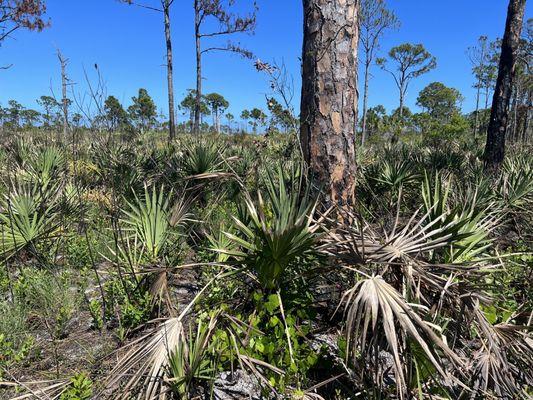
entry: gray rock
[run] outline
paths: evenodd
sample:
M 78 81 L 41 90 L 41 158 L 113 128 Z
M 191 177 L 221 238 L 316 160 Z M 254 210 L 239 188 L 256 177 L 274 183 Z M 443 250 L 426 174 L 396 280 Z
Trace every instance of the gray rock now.
M 261 386 L 257 378 L 240 370 L 237 370 L 233 372 L 221 372 L 214 383 L 214 388 L 213 392 L 215 400 L 260 400 L 264 398 L 261 392 Z

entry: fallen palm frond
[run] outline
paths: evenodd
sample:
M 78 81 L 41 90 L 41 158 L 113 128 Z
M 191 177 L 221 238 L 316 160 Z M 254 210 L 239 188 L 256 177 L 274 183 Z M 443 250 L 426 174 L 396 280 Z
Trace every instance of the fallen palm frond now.
M 172 392 L 180 396 L 180 398 L 188 398 L 191 388 L 191 386 L 195 380 L 210 380 L 215 371 L 211 362 L 205 356 L 209 348 L 211 338 L 214 333 L 217 326 L 218 314 L 213 314 L 206 325 L 200 320 L 196 327 L 196 334 L 194 334 L 190 328 L 187 340 L 180 341 L 171 353 L 168 364 L 168 376 L 165 382 L 170 385 Z
M 58 380 L 56 381 L 40 381 L 22 382 L 18 381 L 10 382 L 4 382 L 0 381 L 0 388 L 6 388 L 4 389 L 12 388 L 18 391 L 22 390 L 27 393 L 10 398 L 13 400 L 39 399 L 54 400 L 58 400 L 69 386 L 71 380 Z
M 153 399 L 167 399 L 169 388 L 166 381 L 172 356 L 178 348 L 185 349 L 187 340 L 183 325 L 183 321 L 197 301 L 214 282 L 228 274 L 222 273 L 213 278 L 198 292 L 194 298 L 181 312 L 178 316 L 164 320 L 154 329 L 128 344 L 118 351 L 125 352 L 118 360 L 115 367 L 108 375 L 104 383 L 104 391 L 114 390 L 117 386 L 126 381 L 120 392 L 120 399 L 127 399 L 135 398 L 148 400 Z
M 164 322 L 153 331 L 144 335 L 127 346 L 127 353 L 120 358 L 115 367 L 110 373 L 105 383 L 106 388 L 112 388 L 117 385 L 127 376 L 131 376 L 119 393 L 121 399 L 141 398 L 150 399 L 167 399 L 167 389 L 164 385 L 163 378 L 165 371 L 169 365 L 169 360 L 173 351 L 180 346 L 185 339 L 184 329 L 180 318 L 171 318 Z M 142 386 L 142 392 L 136 396 L 132 393 Z
M 368 357 L 379 349 L 388 351 L 392 353 L 394 362 L 394 370 L 399 390 L 404 393 L 407 385 L 405 369 L 405 358 L 409 356 L 404 353 L 406 336 L 415 341 L 422 349 L 425 355 L 445 380 L 449 381 L 450 375 L 443 367 L 440 354 L 437 353 L 436 348 L 457 367 L 463 366 L 463 361 L 446 344 L 442 337 L 435 333 L 436 326 L 423 320 L 415 310 L 396 290 L 379 276 L 375 276 L 361 280 L 351 289 L 344 294 L 343 299 L 346 308 L 347 342 L 347 356 L 352 355 L 355 363 L 359 352 Z M 382 343 L 381 337 L 384 333 L 386 344 Z
M 530 385 L 533 381 L 533 374 L 530 367 L 533 363 L 533 340 L 528 333 L 532 327 L 517 326 L 507 323 L 492 325 L 480 309 L 478 304 L 473 304 L 473 311 L 478 338 L 477 342 L 478 346 L 473 355 L 470 367 L 472 371 L 472 389 L 476 392 L 493 393 L 499 398 L 527 398 L 526 394 L 521 392 L 520 387 Z

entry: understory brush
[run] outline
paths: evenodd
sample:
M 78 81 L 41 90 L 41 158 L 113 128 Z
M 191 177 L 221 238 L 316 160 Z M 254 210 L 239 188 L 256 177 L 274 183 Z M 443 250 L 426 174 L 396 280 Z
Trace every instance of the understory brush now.
M 513 148 L 497 176 L 484 173 L 479 145 L 466 138 L 444 142 L 431 138 L 400 138 L 397 144 L 376 143 L 358 151 L 356 203 L 342 208 L 328 203 L 308 179 L 294 136 L 285 135 L 258 136 L 180 135 L 171 143 L 144 133 L 131 140 L 80 136 L 75 158 L 70 143 L 7 139 L 0 156 L 11 167 L 1 169 L 0 200 L 0 374 L 10 390 L 62 399 L 144 398 L 159 399 L 211 398 L 232 385 L 237 376 L 256 397 L 288 399 L 529 398 L 533 382 L 532 291 L 533 160 L 529 149 Z M 106 342 L 116 351 L 97 355 L 99 368 L 86 368 L 79 353 L 62 350 L 83 337 L 90 343 Z M 40 353 L 53 355 L 52 372 L 36 368 Z

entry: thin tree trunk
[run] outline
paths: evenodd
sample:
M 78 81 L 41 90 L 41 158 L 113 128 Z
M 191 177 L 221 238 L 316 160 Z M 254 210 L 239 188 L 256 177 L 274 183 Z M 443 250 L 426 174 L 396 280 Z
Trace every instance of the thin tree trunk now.
M 201 63 L 202 61 L 200 28 L 200 24 L 199 5 L 198 0 L 195 0 L 195 30 L 196 52 L 196 93 L 194 119 L 193 133 L 199 134 L 200 130 L 201 107 L 202 87 L 202 67 Z
M 304 27 L 301 110 L 301 142 L 304 158 L 308 165 L 311 179 L 320 187 L 324 188 L 327 202 L 344 206 L 353 203 L 355 186 L 355 142 L 357 122 L 357 103 L 358 97 L 357 84 L 358 4 L 358 0 L 303 0 L 304 16 Z
M 509 106 L 511 98 L 514 79 L 523 19 L 525 8 L 526 0 L 510 0 L 508 10 L 505 32 L 502 42 L 502 48 L 499 66 L 499 71 L 494 94 L 490 120 L 487 135 L 487 139 L 484 156 L 486 169 L 491 170 L 497 170 L 503 161 L 505 153 L 505 136 L 509 121 Z
M 165 35 L 166 39 L 167 59 L 167 75 L 168 91 L 169 113 L 169 142 L 175 138 L 175 121 L 174 98 L 173 75 L 173 61 L 172 46 L 170 26 L 170 0 L 165 0 L 164 9 L 164 13 Z
M 63 124 L 63 138 L 66 139 L 68 134 L 68 107 L 67 88 L 68 80 L 66 72 L 67 60 L 58 49 L 57 54 L 61 67 L 62 91 L 62 102 Z
M 218 115 L 218 111 L 219 110 L 215 109 L 213 111 L 213 123 L 215 131 L 217 134 L 221 132 L 219 132 Z
M 531 99 L 533 92 L 529 89 L 527 96 L 526 108 L 524 120 L 524 126 L 522 134 L 524 144 L 530 142 L 531 136 L 529 131 L 530 126 L 531 116 L 532 103 Z
M 361 146 L 364 146 L 366 139 L 367 112 L 368 93 L 369 79 L 369 72 L 370 62 L 366 61 L 365 63 L 364 80 L 364 84 L 363 107 L 362 125 L 361 136 Z M 368 54 L 367 57 L 368 59 Z
M 403 114 L 404 102 L 404 98 L 403 89 L 400 89 L 399 114 L 400 122 L 403 118 Z
M 484 64 L 486 56 L 485 53 L 485 44 L 483 44 L 482 47 L 480 58 L 480 71 L 478 75 L 478 77 L 476 99 L 475 123 L 474 130 L 474 139 L 476 139 L 479 128 L 479 108 L 481 93 L 481 79 L 480 75 L 479 75 Z
M 518 131 L 518 111 L 520 99 L 520 85 L 516 85 L 514 96 L 512 108 L 513 112 L 512 135 L 511 135 L 513 142 L 517 142 L 518 140 L 519 135 L 517 131 Z
M 476 99 L 475 119 L 474 126 L 474 139 L 476 139 L 478 130 L 479 128 L 479 113 L 480 93 L 481 91 L 479 79 L 478 81 Z

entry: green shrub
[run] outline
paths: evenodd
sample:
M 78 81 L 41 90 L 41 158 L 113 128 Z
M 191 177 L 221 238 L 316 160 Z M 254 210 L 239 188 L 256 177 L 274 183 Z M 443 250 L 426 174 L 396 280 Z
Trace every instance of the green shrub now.
M 144 323 L 149 321 L 152 311 L 152 297 L 143 285 L 138 284 L 132 277 L 123 276 L 122 278 L 118 277 L 111 279 L 104 284 L 104 292 L 106 299 L 106 320 L 116 324 L 122 329 L 120 336 L 126 335 L 128 331 L 135 328 Z M 93 325 L 97 327 L 101 326 L 100 315 L 101 302 L 97 300 L 93 300 L 90 304 L 90 308 L 93 319 Z
M 66 336 L 68 325 L 78 308 L 80 303 L 79 295 L 72 288 L 75 282 L 71 274 L 67 272 L 62 272 L 58 274 L 54 274 L 50 271 L 30 269 L 26 268 L 15 285 L 16 298 L 25 305 L 30 313 L 35 316 L 46 329 L 52 338 L 62 338 Z
M 0 302 L 0 377 L 2 377 L 4 368 L 8 368 L 13 365 L 22 361 L 28 356 L 34 345 L 34 337 L 29 332 L 28 321 L 28 314 L 25 307 L 18 303 L 13 303 L 7 302 Z
M 83 372 L 74 376 L 70 379 L 70 383 L 66 390 L 61 394 L 60 400 L 88 400 L 92 398 L 93 392 L 93 383 Z

